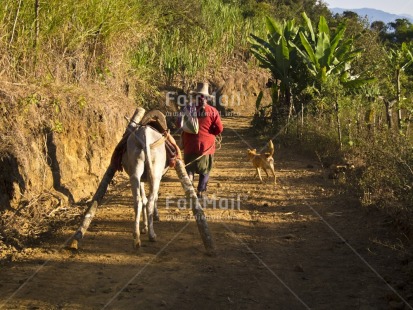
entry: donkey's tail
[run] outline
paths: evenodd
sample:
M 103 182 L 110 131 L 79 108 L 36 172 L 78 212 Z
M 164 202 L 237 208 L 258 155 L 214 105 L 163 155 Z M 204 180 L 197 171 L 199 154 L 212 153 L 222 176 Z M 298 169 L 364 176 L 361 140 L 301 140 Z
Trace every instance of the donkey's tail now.
M 149 127 L 145 127 L 144 134 L 145 146 L 144 144 L 145 162 L 145 166 L 148 173 L 149 174 L 147 174 L 150 180 L 153 180 L 154 176 L 153 175 L 153 170 L 151 154 L 151 142 L 149 138 L 148 137 L 148 131 Z

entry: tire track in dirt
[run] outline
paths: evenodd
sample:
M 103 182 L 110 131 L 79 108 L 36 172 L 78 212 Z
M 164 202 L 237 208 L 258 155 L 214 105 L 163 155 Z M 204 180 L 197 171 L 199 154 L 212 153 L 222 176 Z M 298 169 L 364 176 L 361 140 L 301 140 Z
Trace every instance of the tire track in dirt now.
M 208 191 L 209 197 L 205 211 L 211 231 L 217 247 L 217 257 L 205 256 L 202 242 L 190 210 L 185 208 L 179 199 L 184 195 L 174 171 L 169 171 L 163 180 L 159 201 L 161 222 L 154 224 L 159 240 L 153 244 L 143 235 L 143 247 L 137 251 L 132 248 L 132 199 L 125 174 L 117 176 L 115 184 L 107 194 L 106 203 L 100 207 L 87 235 L 80 245 L 81 249 L 76 254 L 60 248 L 77 227 L 63 227 L 54 240 L 45 240 L 41 246 L 27 251 L 15 257 L 15 261 L 0 269 L 0 304 L 5 309 L 137 309 L 143 307 L 151 309 L 304 309 L 381 309 L 409 307 L 398 296 L 411 303 L 413 267 L 403 248 L 394 246 L 398 237 L 386 225 L 386 218 L 375 212 L 368 212 L 360 207 L 356 199 L 326 178 L 318 163 L 298 155 L 291 150 L 277 147 L 275 155 L 277 182 L 276 187 L 267 179 L 265 185 L 253 178 L 254 169 L 246 159 L 246 149 L 250 147 L 261 148 L 267 141 L 260 141 L 249 132 L 249 117 L 223 118 L 225 128 L 222 146 L 216 155 L 216 161 Z M 396 290 L 396 294 L 360 260 L 345 243 L 350 245 Z M 346 241 L 338 238 L 313 210 L 322 216 Z M 37 270 L 37 275 L 25 282 Z M 7 299 L 20 287 L 12 299 Z

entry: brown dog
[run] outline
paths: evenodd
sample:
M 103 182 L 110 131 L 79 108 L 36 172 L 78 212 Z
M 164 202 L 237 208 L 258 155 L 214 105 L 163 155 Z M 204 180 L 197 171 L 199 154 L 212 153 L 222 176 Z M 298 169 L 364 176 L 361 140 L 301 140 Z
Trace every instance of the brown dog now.
M 248 149 L 247 154 L 248 158 L 253 164 L 257 171 L 254 177 L 258 175 L 261 182 L 263 182 L 260 171 L 261 167 L 264 170 L 267 175 L 268 178 L 270 176 L 269 175 L 266 169 L 270 169 L 271 170 L 274 177 L 274 185 L 276 182 L 276 178 L 275 174 L 273 154 L 274 154 L 274 146 L 271 140 L 268 143 L 268 152 L 267 152 L 263 154 L 257 154 L 256 149 Z

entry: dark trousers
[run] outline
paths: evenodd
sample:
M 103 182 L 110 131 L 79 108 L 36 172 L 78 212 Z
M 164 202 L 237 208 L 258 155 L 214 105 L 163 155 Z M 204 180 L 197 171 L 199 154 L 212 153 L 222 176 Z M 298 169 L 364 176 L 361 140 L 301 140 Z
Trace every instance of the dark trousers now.
M 209 174 L 199 174 L 199 179 L 197 189 L 198 192 L 204 192 L 207 190 L 207 186 L 209 178 Z M 195 180 L 194 179 L 194 172 L 190 171 L 188 171 L 188 175 L 191 181 Z
M 199 179 L 197 189 L 198 192 L 204 192 L 207 190 L 207 186 L 209 178 L 209 175 L 213 165 L 213 155 L 211 154 L 205 155 L 199 158 L 199 155 L 195 154 L 184 154 L 185 163 L 191 163 L 185 168 L 191 181 L 193 181 L 195 174 L 199 174 Z

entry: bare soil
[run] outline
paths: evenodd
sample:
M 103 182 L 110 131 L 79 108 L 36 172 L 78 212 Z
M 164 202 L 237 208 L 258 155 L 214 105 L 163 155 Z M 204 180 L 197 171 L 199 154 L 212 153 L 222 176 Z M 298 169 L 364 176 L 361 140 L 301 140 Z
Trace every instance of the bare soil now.
M 328 177 L 317 161 L 300 156 L 292 150 L 277 146 L 275 156 L 277 179 L 276 186 L 268 177 L 262 185 L 257 178 L 253 178 L 255 171 L 246 158 L 246 148 L 262 148 L 266 142 L 257 140 L 248 130 L 249 117 L 224 118 L 225 129 L 222 146 L 216 153 L 216 163 L 209 186 L 206 212 L 210 229 L 217 248 L 217 256 L 211 257 L 206 255 L 191 211 L 182 204 L 183 191 L 173 169 L 163 179 L 159 200 L 160 222 L 154 223 L 159 241 L 149 242 L 147 236 L 143 236 L 143 247 L 137 250 L 132 247 L 133 212 L 131 195 L 126 174 L 117 176 L 78 251 L 74 252 L 64 249 L 65 242 L 74 232 L 80 222 L 62 227 L 53 235 L 45 236 L 40 244 L 13 255 L 11 261 L 0 267 L 0 309 L 265 309 L 413 309 L 413 261 L 408 238 L 396 230 L 389 218 L 379 212 L 362 208 L 358 198 Z

